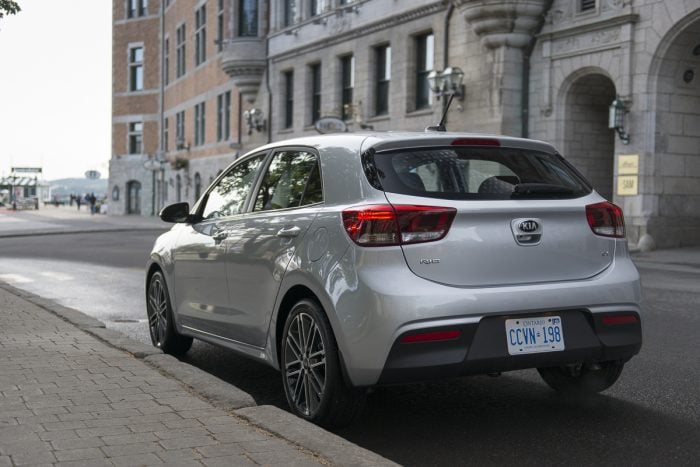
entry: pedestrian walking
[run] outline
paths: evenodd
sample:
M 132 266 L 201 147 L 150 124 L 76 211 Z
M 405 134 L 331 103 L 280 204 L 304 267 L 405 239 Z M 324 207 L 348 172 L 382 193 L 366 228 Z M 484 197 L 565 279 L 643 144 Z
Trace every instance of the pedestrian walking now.
M 89 195 L 88 194 L 88 199 L 90 206 L 90 211 L 91 215 L 94 215 L 95 213 L 96 197 L 94 193 L 94 192 Z
M 77 211 L 78 210 L 79 212 L 81 205 L 81 198 L 78 194 L 78 196 L 76 196 Z

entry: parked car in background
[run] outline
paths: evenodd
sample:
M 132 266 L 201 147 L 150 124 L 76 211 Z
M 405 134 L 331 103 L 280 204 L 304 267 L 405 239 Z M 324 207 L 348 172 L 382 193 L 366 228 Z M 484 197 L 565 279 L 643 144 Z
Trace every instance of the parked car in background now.
M 428 132 L 325 135 L 277 142 L 247 153 L 222 173 L 192 208 L 186 203 L 173 204 L 161 211 L 161 219 L 177 224 L 156 240 L 147 268 L 147 311 L 153 344 L 174 355 L 186 353 L 195 338 L 225 347 L 280 369 L 289 406 L 296 415 L 324 425 L 345 423 L 357 415 L 368 387 L 536 367 L 548 385 L 560 392 L 600 392 L 615 383 L 627 361 L 641 349 L 639 274 L 629 257 L 621 208 L 607 201 L 548 143 L 517 138 Z

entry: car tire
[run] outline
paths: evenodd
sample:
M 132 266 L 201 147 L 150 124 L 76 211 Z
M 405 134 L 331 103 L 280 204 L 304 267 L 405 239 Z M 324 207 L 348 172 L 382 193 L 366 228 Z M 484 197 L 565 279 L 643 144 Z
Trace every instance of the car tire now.
M 583 365 L 572 367 L 560 367 L 538 368 L 538 371 L 543 380 L 553 389 L 560 393 L 584 395 L 602 392 L 612 386 L 618 379 L 624 367 L 624 363 L 617 361 L 611 361 L 609 362 L 602 362 L 594 366 L 587 365 Z
M 166 283 L 163 274 L 159 271 L 155 271 L 150 279 L 146 297 L 148 322 L 152 344 L 166 353 L 176 356 L 184 355 L 191 348 L 193 340 L 191 337 L 184 336 L 178 333 L 174 324 L 172 308 Z
M 305 299 L 295 304 L 287 317 L 282 336 L 280 354 L 281 370 L 286 398 L 291 409 L 294 414 L 319 425 L 329 427 L 346 425 L 353 421 L 360 413 L 364 404 L 365 392 L 348 386 L 344 380 L 338 348 L 331 327 L 321 306 L 315 300 Z

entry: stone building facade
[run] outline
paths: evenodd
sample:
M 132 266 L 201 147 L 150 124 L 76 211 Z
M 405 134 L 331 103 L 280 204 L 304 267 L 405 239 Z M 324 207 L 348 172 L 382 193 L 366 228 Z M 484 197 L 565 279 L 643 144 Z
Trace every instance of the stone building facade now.
M 183 87 L 167 86 L 165 113 L 189 109 L 206 94 L 208 101 L 224 88 L 234 90 L 238 97 L 236 136 L 228 147 L 213 145 L 210 152 L 162 151 L 168 161 L 181 157 L 191 160 L 190 174 L 196 159 L 212 159 L 212 170 L 243 152 L 269 141 L 316 133 L 314 123 L 321 117 L 340 117 L 351 131 L 420 130 L 439 121 L 444 101 L 425 89 L 427 72 L 456 66 L 464 71 L 464 97 L 455 100 L 446 118 L 449 131 L 483 132 L 535 138 L 553 142 L 590 180 L 599 192 L 624 208 L 630 244 L 645 247 L 700 245 L 700 0 L 351 0 L 225 0 L 226 30 L 222 51 L 217 54 L 211 72 L 219 78 L 205 85 L 196 80 L 197 91 L 185 97 Z M 193 12 L 204 4 L 215 10 L 215 0 L 192 2 L 173 0 L 165 11 L 165 22 L 194 24 Z M 619 132 L 609 128 L 610 105 L 618 102 Z M 115 140 L 122 137 L 123 129 L 115 129 Z M 125 2 L 115 0 L 115 13 Z M 254 16 L 257 27 L 249 27 Z

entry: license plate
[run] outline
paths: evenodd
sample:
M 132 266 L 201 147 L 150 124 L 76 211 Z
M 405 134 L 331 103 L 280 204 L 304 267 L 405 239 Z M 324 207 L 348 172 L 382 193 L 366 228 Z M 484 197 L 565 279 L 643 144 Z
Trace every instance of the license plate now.
M 562 323 L 560 316 L 546 316 L 544 317 L 532 317 L 516 319 L 508 319 L 505 323 L 505 328 L 509 354 L 513 355 L 557 351 L 565 350 Z

